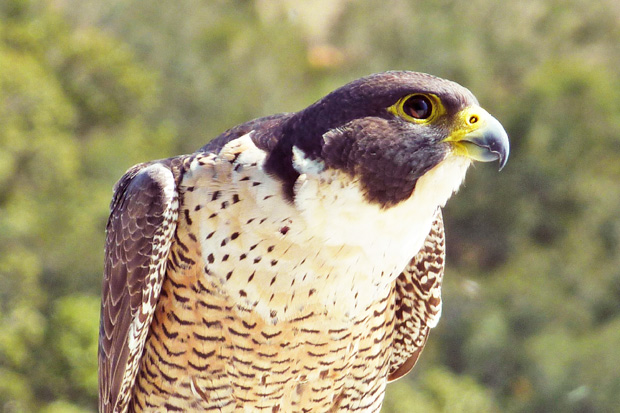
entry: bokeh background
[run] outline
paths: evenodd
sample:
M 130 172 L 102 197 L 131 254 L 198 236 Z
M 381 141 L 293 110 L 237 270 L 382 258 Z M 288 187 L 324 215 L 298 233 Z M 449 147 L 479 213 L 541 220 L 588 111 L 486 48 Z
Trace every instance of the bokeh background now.
M 458 81 L 473 91 L 483 105 L 504 124 L 512 140 L 511 160 L 500 174 L 493 165 L 479 164 L 470 170 L 466 184 L 445 210 L 449 256 L 444 287 L 444 314 L 413 373 L 389 386 L 384 412 L 620 412 L 620 3 L 616 0 L 527 0 L 506 3 L 491 0 L 251 1 L 185 0 L 159 2 L 132 0 L 0 0 L 0 412 L 93 412 L 97 406 L 96 354 L 105 221 L 114 182 L 134 163 L 193 151 L 225 129 L 255 117 L 301 109 L 333 89 L 357 77 L 393 68 L 423 71 Z

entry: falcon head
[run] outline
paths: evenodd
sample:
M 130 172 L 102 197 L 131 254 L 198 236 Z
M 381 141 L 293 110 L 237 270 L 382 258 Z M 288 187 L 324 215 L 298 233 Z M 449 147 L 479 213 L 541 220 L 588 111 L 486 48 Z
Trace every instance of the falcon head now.
M 292 201 L 295 196 L 294 185 L 300 175 L 311 170 L 332 170 L 343 172 L 356 181 L 367 202 L 388 208 L 410 198 L 421 178 L 430 171 L 445 163 L 458 164 L 454 185 L 449 194 L 458 188 L 471 161 L 499 161 L 500 170 L 508 160 L 509 146 L 507 134 L 499 122 L 479 105 L 477 100 L 469 90 L 453 82 L 422 73 L 402 71 L 392 71 L 373 75 L 356 80 L 336 90 L 302 111 L 286 116 L 276 127 L 256 131 L 255 141 L 264 143 L 270 153 L 265 165 L 268 172 L 282 181 L 287 195 Z

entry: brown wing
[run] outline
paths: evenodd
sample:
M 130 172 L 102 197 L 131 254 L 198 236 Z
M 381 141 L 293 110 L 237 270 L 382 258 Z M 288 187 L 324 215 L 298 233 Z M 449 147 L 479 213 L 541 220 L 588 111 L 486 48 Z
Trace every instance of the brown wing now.
M 390 371 L 388 381 L 396 380 L 409 372 L 415 364 L 425 345 L 430 329 L 436 326 L 441 314 L 441 285 L 444 271 L 445 253 L 445 245 L 443 221 L 440 208 L 438 208 L 430 232 L 426 239 L 422 248 L 396 280 L 396 320 Z
M 137 166 L 129 170 L 116 185 L 107 227 L 99 341 L 99 412 L 122 412 L 126 410 L 146 338 L 162 285 L 170 245 L 176 226 L 178 211 L 178 199 L 174 177 L 170 168 L 163 161 Z

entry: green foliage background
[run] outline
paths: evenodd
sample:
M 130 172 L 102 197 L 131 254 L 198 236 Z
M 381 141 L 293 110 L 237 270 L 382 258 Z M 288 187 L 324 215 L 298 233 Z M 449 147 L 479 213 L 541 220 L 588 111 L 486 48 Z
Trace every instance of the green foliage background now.
M 471 169 L 465 186 L 447 207 L 448 265 L 444 290 L 444 314 L 413 374 L 389 386 L 384 412 L 608 412 L 620 410 L 620 84 L 620 4 L 615 0 L 526 0 L 518 3 L 477 0 L 406 1 L 402 0 L 237 1 L 177 0 L 173 2 L 145 2 L 137 0 L 3 0 L 0 4 L 0 412 L 84 412 L 96 410 L 96 353 L 104 231 L 112 185 L 128 167 L 139 162 L 193 151 L 220 132 L 243 121 L 276 112 L 298 110 L 351 79 L 374 72 L 398 68 L 423 71 L 450 78 L 472 89 L 483 105 L 505 124 L 512 141 L 511 161 L 500 175 L 488 164 Z

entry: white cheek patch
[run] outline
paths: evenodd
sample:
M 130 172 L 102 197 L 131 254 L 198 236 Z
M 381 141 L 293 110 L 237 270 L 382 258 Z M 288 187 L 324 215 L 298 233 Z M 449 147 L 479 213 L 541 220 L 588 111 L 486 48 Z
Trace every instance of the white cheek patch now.
M 301 174 L 317 175 L 325 170 L 325 166 L 323 161 L 317 160 L 313 160 L 309 158 L 305 152 L 296 146 L 293 146 L 292 150 L 293 154 L 293 166 L 296 171 Z

